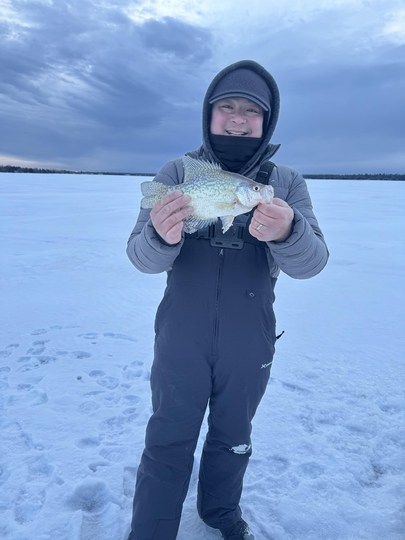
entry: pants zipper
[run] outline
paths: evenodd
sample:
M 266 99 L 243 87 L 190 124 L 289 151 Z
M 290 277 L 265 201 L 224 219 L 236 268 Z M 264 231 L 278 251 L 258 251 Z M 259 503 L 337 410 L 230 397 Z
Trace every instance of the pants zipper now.
M 224 255 L 224 250 L 225 249 L 221 248 L 219 254 L 220 259 L 219 262 L 217 278 L 216 296 L 215 303 L 214 329 L 213 352 L 215 355 L 217 351 L 217 342 L 219 322 L 219 304 L 220 292 L 221 280 L 222 270 Z

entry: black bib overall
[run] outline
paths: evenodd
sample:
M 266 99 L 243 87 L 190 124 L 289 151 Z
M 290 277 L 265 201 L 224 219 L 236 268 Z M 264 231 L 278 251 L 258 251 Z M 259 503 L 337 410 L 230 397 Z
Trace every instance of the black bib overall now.
M 251 422 L 268 383 L 275 342 L 275 321 L 273 309 L 275 279 L 271 279 L 265 248 L 246 242 L 241 250 L 211 246 L 209 239 L 187 238 L 168 276 L 166 291 L 157 312 L 155 326 L 155 355 L 151 375 L 153 414 L 147 426 L 145 448 L 138 471 L 131 534 L 128 540 L 175 540 L 178 530 L 183 502 L 186 496 L 193 464 L 193 456 L 207 405 L 209 409 L 209 427 L 201 459 L 198 492 L 198 509 L 201 517 L 210 527 L 227 528 L 240 518 L 239 503 L 244 475 L 251 452 Z

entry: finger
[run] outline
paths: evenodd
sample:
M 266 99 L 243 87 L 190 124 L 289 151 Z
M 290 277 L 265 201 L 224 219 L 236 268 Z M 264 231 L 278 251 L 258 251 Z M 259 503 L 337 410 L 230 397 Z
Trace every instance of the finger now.
M 157 201 L 157 202 L 154 206 L 150 212 L 156 214 L 160 211 L 168 204 L 172 203 L 172 202 L 180 199 L 183 195 L 182 191 L 180 190 L 176 190 L 171 192 L 170 192 L 165 195 Z
M 259 231 L 265 226 L 264 222 L 265 220 L 265 216 L 263 216 L 263 220 L 261 222 L 259 216 L 255 216 L 255 214 L 252 218 L 251 223 L 252 228 L 257 231 Z
M 193 212 L 193 208 L 190 206 L 186 206 L 166 217 L 161 223 L 162 227 L 167 231 L 168 231 L 182 221 L 182 220 Z
M 154 207 L 158 211 L 170 204 L 174 205 L 181 202 L 182 197 L 186 197 L 185 196 L 181 190 L 176 190 L 172 192 L 170 192 L 165 195 L 160 199 L 159 200 Z
M 249 226 L 249 233 L 253 236 L 259 240 L 261 240 L 264 238 L 264 234 L 263 230 L 266 230 L 263 225 L 253 221 L 253 218 Z M 259 226 L 262 225 L 261 227 Z
M 180 193 L 180 196 L 172 197 L 167 197 L 172 193 L 168 194 L 158 201 L 155 206 L 151 211 L 151 216 L 155 216 L 161 221 L 165 220 L 169 216 L 183 207 L 187 205 L 190 201 L 190 197 L 176 190 L 175 194 L 176 193 Z
M 251 221 L 255 230 L 260 224 L 263 226 L 270 226 L 273 222 L 275 217 L 273 214 L 275 213 L 274 209 L 269 210 L 265 209 L 261 210 L 258 206 L 254 213 Z M 264 212 L 270 212 L 270 215 Z M 267 205 L 270 206 L 272 205 Z
M 179 222 L 181 223 L 178 223 L 169 230 L 166 235 L 166 242 L 170 244 L 174 244 L 178 243 L 181 239 L 183 227 L 184 226 L 183 222 Z
M 168 216 L 165 215 L 163 220 L 161 215 L 156 217 L 151 215 L 152 224 L 159 234 L 162 237 L 166 240 L 169 233 L 172 229 L 176 229 L 177 225 L 180 224 L 180 238 L 181 236 L 182 224 L 182 220 L 193 212 L 193 207 L 187 206 Z
M 262 204 L 258 206 L 253 216 L 260 222 L 266 225 L 270 225 L 273 221 L 278 219 L 282 216 L 285 211 L 284 204 L 283 207 L 277 204 Z M 285 206 L 288 207 L 288 205 Z
M 156 204 L 156 206 L 161 207 L 177 199 L 183 195 L 183 193 L 180 189 L 176 189 L 176 190 L 166 193 Z
M 285 201 L 281 199 L 277 198 L 273 198 L 273 204 L 280 207 L 289 207 L 288 203 Z

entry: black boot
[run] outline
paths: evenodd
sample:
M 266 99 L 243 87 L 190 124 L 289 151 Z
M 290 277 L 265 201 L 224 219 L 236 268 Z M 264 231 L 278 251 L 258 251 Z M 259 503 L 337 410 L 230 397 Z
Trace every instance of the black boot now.
M 242 518 L 232 526 L 226 529 L 221 529 L 220 531 L 224 540 L 254 540 L 254 536 L 250 530 L 248 525 Z

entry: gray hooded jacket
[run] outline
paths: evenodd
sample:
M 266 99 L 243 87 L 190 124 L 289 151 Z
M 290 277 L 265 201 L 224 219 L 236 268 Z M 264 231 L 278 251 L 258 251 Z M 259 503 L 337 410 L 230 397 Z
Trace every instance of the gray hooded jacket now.
M 328 251 L 320 228 L 313 212 L 311 201 L 304 178 L 294 170 L 282 165 L 277 165 L 273 170 L 269 182 L 274 188 L 275 196 L 287 202 L 294 212 L 294 224 L 290 236 L 283 242 L 266 242 L 266 248 L 270 276 L 277 277 L 280 269 L 293 278 L 304 279 L 312 277 L 320 272 L 328 261 Z M 269 142 L 277 124 L 280 102 L 278 87 L 272 76 L 258 63 L 247 60 L 235 63 L 222 70 L 213 80 L 207 90 L 203 105 L 203 143 L 197 150 L 187 153 L 192 157 L 218 163 L 219 161 L 211 146 L 209 138 L 209 129 L 211 113 L 210 97 L 219 80 L 229 72 L 241 67 L 250 69 L 258 73 L 268 84 L 272 97 L 272 104 L 270 118 L 268 118 L 262 143 L 254 155 L 238 173 L 254 180 L 261 166 L 275 154 L 280 145 L 274 145 Z M 162 242 L 155 230 L 150 219 L 150 210 L 142 209 L 128 241 L 127 252 L 129 258 L 136 268 L 145 273 L 158 273 L 170 270 L 183 245 L 184 237 L 177 245 L 168 245 Z M 182 183 L 184 174 L 182 160 L 179 158 L 164 165 L 154 180 L 167 185 L 177 185 Z

